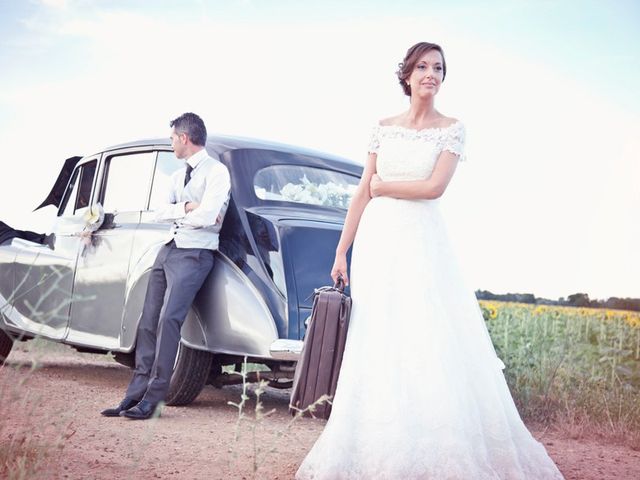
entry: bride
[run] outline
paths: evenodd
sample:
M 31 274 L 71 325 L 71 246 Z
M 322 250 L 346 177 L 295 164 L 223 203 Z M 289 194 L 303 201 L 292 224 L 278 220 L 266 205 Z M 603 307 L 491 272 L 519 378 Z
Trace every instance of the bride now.
M 331 274 L 335 282 L 339 274 L 348 282 L 346 253 L 353 242 L 351 270 L 353 306 L 345 352 L 330 420 L 297 472 L 296 479 L 431 479 L 435 480 L 530 479 L 540 480 L 564 478 L 541 444 L 533 438 L 519 416 L 502 373 L 503 364 L 496 356 L 474 293 L 466 287 L 460 275 L 438 204 L 463 155 L 465 131 L 462 123 L 435 110 L 434 100 L 446 75 L 446 65 L 440 45 L 423 42 L 410 47 L 397 73 L 402 88 L 411 101 L 408 111 L 382 121 L 374 130 L 362 179 L 349 208 Z

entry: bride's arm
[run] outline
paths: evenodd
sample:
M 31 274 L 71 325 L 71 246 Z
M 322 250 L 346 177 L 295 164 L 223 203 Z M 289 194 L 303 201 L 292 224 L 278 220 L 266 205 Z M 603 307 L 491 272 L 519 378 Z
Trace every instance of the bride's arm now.
M 369 153 L 360 182 L 351 200 L 345 220 L 344 225 L 336 251 L 336 255 L 331 274 L 333 281 L 337 281 L 338 275 L 342 275 L 346 286 L 349 282 L 347 272 L 347 265 L 346 254 L 353 241 L 363 212 L 367 204 L 371 198 L 369 185 L 376 170 L 376 162 L 377 154 L 373 153 Z
M 448 151 L 443 151 L 438 158 L 436 165 L 430 177 L 424 180 L 404 181 L 384 181 L 377 175 L 372 176 L 370 184 L 370 197 L 385 196 L 401 199 L 435 199 L 440 197 L 446 189 L 456 169 L 459 156 Z

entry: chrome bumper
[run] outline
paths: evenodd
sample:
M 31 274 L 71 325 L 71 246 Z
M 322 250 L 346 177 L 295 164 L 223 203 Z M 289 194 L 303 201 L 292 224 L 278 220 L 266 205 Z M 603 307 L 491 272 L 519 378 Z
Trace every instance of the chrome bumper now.
M 270 349 L 270 353 L 271 357 L 277 360 L 290 361 L 299 361 L 304 341 L 287 339 L 278 339 L 271 344 Z

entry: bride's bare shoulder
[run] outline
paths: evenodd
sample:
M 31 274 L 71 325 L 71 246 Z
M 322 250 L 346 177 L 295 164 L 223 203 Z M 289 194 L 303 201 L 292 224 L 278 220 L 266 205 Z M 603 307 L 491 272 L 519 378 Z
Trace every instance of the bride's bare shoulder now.
M 403 114 L 399 114 L 401 115 L 396 115 L 391 117 L 385 118 L 380 120 L 379 123 L 380 126 L 385 126 L 398 125 L 401 123 L 400 121 Z
M 453 117 L 449 117 L 442 115 L 439 120 L 438 125 L 439 128 L 446 128 L 454 124 L 459 122 L 459 120 L 458 119 Z

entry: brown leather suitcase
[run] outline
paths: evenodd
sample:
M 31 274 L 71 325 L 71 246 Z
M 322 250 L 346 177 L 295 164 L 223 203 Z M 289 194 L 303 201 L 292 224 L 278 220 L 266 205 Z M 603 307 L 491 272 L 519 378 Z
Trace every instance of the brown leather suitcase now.
M 290 403 L 290 412 L 293 416 L 299 411 L 304 411 L 304 415 L 325 418 L 329 418 L 332 405 L 328 402 L 324 402 L 316 406 L 313 412 L 305 410 L 323 395 L 329 395 L 332 399 L 335 392 L 340 370 L 346 339 L 351 308 L 351 298 L 344 293 L 344 288 L 341 278 L 336 285 L 323 287 L 315 290 L 311 319 L 307 328 L 300 360 L 297 363 Z

